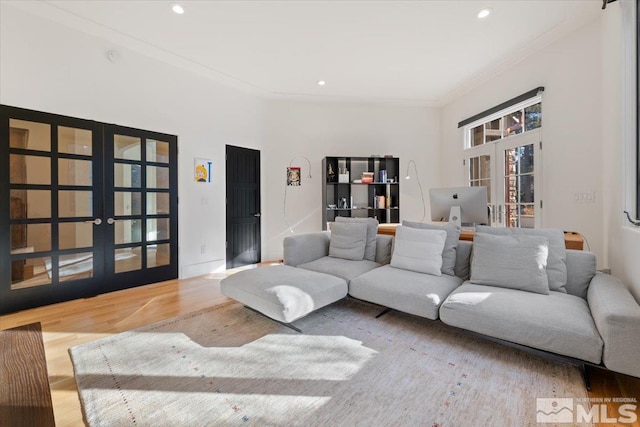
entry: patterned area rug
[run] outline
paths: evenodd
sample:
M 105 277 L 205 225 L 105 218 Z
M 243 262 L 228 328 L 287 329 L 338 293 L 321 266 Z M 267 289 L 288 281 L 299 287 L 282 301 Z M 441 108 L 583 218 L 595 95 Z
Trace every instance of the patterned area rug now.
M 381 307 L 348 298 L 320 310 L 294 323 L 303 333 L 296 332 L 233 302 L 74 347 L 70 351 L 86 423 L 92 426 L 212 426 L 217 425 L 392 426 L 517 426 L 536 425 L 536 398 L 586 398 L 587 394 L 577 368 L 494 343 L 461 334 L 436 322 L 396 312 L 375 319 Z

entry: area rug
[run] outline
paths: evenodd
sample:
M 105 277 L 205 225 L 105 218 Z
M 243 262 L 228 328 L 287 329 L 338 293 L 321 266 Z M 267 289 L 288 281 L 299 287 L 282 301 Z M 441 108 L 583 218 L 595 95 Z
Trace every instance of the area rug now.
M 70 351 L 86 423 L 92 426 L 211 426 L 220 425 L 343 426 L 519 426 L 536 425 L 537 399 L 565 398 L 586 399 L 587 395 L 578 368 L 460 333 L 439 323 L 393 311 L 379 319 L 374 316 L 382 310 L 377 306 L 348 298 L 317 311 L 293 324 L 304 332 L 298 333 L 234 302 L 221 305 L 74 347 Z

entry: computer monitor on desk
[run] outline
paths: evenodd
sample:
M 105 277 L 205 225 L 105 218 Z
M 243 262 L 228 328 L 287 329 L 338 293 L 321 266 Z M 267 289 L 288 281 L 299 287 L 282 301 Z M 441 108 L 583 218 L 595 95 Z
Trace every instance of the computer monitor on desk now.
M 483 186 L 477 186 L 475 187 L 460 187 L 434 188 L 430 189 L 430 201 L 431 217 L 432 221 L 448 222 L 459 226 L 468 225 L 488 224 L 489 220 L 488 209 L 487 188 Z

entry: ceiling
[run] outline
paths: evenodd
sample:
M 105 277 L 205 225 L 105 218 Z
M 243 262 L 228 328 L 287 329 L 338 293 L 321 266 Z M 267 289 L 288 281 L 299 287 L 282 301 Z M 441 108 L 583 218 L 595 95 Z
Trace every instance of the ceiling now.
M 15 6 L 108 40 L 118 53 L 118 61 L 127 61 L 125 47 L 207 76 L 219 82 L 268 97 L 411 103 L 423 105 L 440 105 L 456 98 L 498 72 L 597 18 L 602 4 L 601 0 L 551 0 L 343 1 L 176 1 L 184 7 L 186 13 L 179 15 L 170 10 L 172 1 L 145 0 L 141 1 L 52 1 L 6 2 Z M 477 13 L 484 8 L 492 8 L 492 15 L 478 20 Z M 327 81 L 323 87 L 317 84 L 318 80 Z

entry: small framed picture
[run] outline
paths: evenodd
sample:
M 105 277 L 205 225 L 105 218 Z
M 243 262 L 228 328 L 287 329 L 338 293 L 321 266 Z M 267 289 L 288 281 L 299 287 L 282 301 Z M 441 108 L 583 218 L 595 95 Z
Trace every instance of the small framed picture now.
M 211 182 L 212 166 L 212 161 L 208 159 L 198 158 L 194 158 L 194 180 L 197 182 L 202 182 L 209 183 Z
M 299 167 L 287 167 L 287 186 L 300 186 L 301 184 L 301 173 L 300 175 L 301 168 Z

